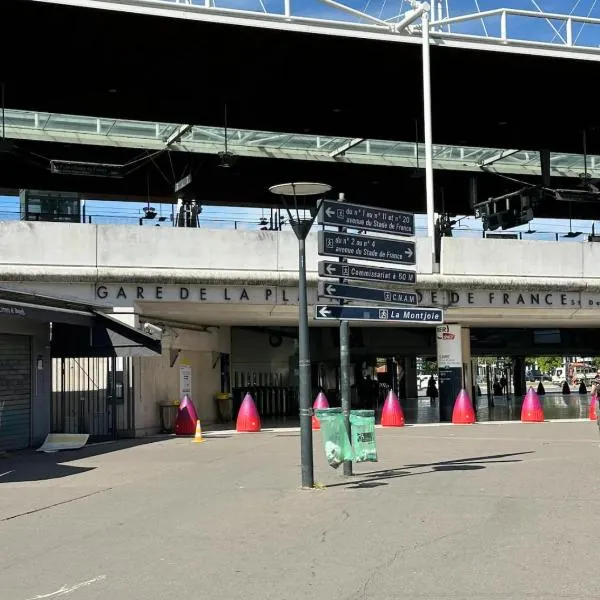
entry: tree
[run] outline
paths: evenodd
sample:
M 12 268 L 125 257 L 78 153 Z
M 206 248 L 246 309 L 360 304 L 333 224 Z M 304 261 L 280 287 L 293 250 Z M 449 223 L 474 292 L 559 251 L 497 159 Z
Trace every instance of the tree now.
M 555 368 L 561 367 L 563 363 L 563 358 L 558 356 L 543 356 L 539 357 L 527 357 L 525 360 L 526 364 L 533 365 L 537 364 L 539 370 L 543 373 L 549 373 Z
M 426 361 L 423 366 L 423 370 L 424 374 L 432 375 L 433 374 L 437 374 L 438 366 L 437 362 L 435 361 Z

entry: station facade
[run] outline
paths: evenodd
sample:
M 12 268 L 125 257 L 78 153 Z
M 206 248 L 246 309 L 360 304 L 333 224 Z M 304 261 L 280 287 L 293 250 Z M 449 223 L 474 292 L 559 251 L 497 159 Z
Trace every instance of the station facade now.
M 297 244 L 291 232 L 183 230 L 48 223 L 1 223 L 2 254 L 0 296 L 0 370 L 2 385 L 2 449 L 38 444 L 49 431 L 83 432 L 98 438 L 149 435 L 161 430 L 168 405 L 190 394 L 204 423 L 231 422 L 242 393 L 253 389 L 265 420 L 294 422 L 297 416 L 298 315 Z M 473 356 L 514 356 L 515 369 L 511 375 L 515 395 L 524 392 L 524 356 L 537 354 L 590 355 L 599 353 L 594 329 L 600 317 L 600 258 L 594 244 L 444 238 L 440 264 L 432 263 L 431 240 L 418 238 L 416 268 L 419 306 L 443 308 L 445 321 L 441 326 L 354 322 L 351 326 L 351 358 L 354 401 L 359 402 L 367 375 L 398 390 L 409 415 L 418 399 L 417 368 L 425 359 L 438 362 L 440 401 L 432 420 L 447 420 L 456 393 L 463 387 L 477 395 Z M 339 338 L 337 321 L 314 320 L 314 305 L 338 301 L 318 298 L 316 239 L 310 234 L 307 253 L 313 390 L 323 389 L 335 405 L 339 380 Z M 229 395 L 229 400 L 217 400 L 219 394 Z M 68 242 L 56 245 L 57 237 Z

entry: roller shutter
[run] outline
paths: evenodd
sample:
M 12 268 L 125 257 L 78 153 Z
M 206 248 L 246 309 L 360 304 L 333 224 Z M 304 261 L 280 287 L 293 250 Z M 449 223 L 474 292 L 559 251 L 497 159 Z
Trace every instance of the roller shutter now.
M 0 334 L 0 451 L 21 449 L 30 446 L 31 416 L 31 369 L 30 336 Z

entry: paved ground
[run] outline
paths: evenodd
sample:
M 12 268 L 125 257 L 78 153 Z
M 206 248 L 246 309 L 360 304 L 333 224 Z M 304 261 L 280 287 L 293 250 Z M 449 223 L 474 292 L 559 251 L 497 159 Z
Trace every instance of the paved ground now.
M 377 431 L 381 461 L 356 467 L 358 474 L 350 482 L 325 465 L 318 433 L 315 437 L 316 479 L 328 486 L 324 490 L 299 491 L 298 434 L 290 431 L 213 437 L 200 446 L 182 438 L 140 444 L 102 445 L 73 453 L 21 455 L 0 459 L 0 598 L 10 600 L 172 600 L 208 598 L 212 600 L 497 599 L 600 598 L 598 519 L 600 504 L 600 441 L 595 423 L 562 423 L 419 427 Z

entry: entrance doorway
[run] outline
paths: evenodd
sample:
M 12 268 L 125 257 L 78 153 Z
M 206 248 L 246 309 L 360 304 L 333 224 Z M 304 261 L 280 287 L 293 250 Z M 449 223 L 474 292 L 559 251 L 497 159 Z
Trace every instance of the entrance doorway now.
M 53 358 L 52 363 L 52 401 L 51 429 L 53 433 L 88 433 L 91 441 L 116 439 L 120 437 L 134 437 L 134 392 L 132 359 L 128 357 L 81 357 L 79 358 Z

